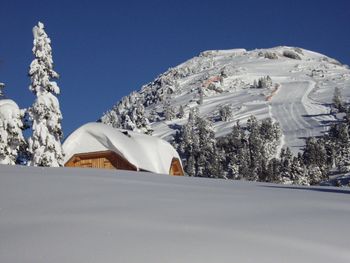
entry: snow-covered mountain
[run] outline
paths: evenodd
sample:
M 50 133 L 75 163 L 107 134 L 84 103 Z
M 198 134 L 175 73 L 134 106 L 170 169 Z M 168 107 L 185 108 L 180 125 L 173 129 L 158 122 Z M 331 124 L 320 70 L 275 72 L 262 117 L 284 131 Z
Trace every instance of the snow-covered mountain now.
M 200 116 L 212 119 L 217 138 L 230 132 L 232 127 L 237 120 L 244 124 L 250 115 L 254 115 L 259 119 L 270 117 L 280 123 L 283 131 L 283 146 L 289 146 L 295 153 L 303 146 L 305 137 L 321 135 L 336 118 L 332 113 L 331 105 L 334 88 L 338 87 L 345 98 L 350 96 L 350 89 L 346 89 L 350 84 L 350 71 L 348 67 L 331 58 L 321 54 L 300 48 L 282 46 L 268 49 L 260 49 L 249 51 L 241 49 L 206 51 L 158 76 L 154 81 L 143 86 L 140 90 L 125 97 L 102 117 L 103 122 L 119 127 L 121 120 L 127 123 L 128 128 L 134 129 L 151 126 L 154 135 L 165 139 L 170 140 L 178 128 L 187 122 L 188 114 L 191 108 L 199 107 Z M 223 121 L 221 109 L 227 105 L 232 111 L 232 116 Z M 126 120 L 119 117 L 129 111 Z

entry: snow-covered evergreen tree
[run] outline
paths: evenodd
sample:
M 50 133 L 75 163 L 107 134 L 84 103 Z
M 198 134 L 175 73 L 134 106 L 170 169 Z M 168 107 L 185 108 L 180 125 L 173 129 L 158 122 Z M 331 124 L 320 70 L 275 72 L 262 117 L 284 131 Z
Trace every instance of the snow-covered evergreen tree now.
M 280 155 L 280 173 L 278 182 L 284 184 L 291 184 L 293 183 L 291 167 L 292 166 L 293 156 L 289 148 L 285 148 L 287 149 L 282 149 Z
M 262 138 L 260 134 L 259 123 L 255 116 L 252 116 L 248 119 L 247 124 L 247 129 L 249 133 L 248 138 L 249 149 L 249 153 L 250 159 L 249 157 L 250 170 L 251 170 L 249 174 L 247 179 L 253 181 L 257 181 L 259 177 L 259 165 L 260 167 L 264 157 L 264 143 Z
M 222 105 L 219 109 L 219 114 L 221 121 L 227 121 L 231 120 L 231 119 L 233 115 L 231 107 L 227 105 L 223 106 Z
M 278 122 L 273 122 L 271 118 L 265 118 L 267 119 L 262 120 L 259 127 L 259 133 L 263 142 L 264 146 L 264 150 L 263 152 L 264 156 L 266 159 L 270 159 L 276 156 L 277 152 L 277 147 L 278 147 L 280 143 L 280 139 L 282 135 L 282 131 Z
M 201 105 L 203 104 L 204 96 L 204 94 L 203 87 L 199 87 L 198 90 L 199 99 L 198 100 L 198 104 Z
M 294 157 L 293 156 L 292 162 L 290 167 L 290 171 L 291 179 L 293 182 L 293 184 L 302 185 L 310 185 L 310 181 L 308 176 L 307 173 L 306 169 L 299 159 L 300 158 Z
M 145 115 L 145 109 L 141 102 L 139 101 L 138 101 L 132 111 L 131 117 L 131 121 L 135 124 L 136 130 L 135 128 L 133 129 L 146 134 L 152 134 L 153 130 L 151 129 L 150 124 L 148 119 Z
M 306 144 L 303 153 L 303 160 L 308 170 L 308 176 L 311 184 L 317 184 L 324 180 L 328 179 L 328 170 L 329 168 L 327 164 L 327 154 L 324 143 L 320 140 L 319 140 L 314 137 L 311 137 L 306 140 Z
M 178 112 L 177 117 L 180 119 L 184 118 L 185 114 L 185 113 L 184 109 L 182 105 L 180 105 Z
M 307 167 L 308 177 L 309 180 L 311 185 L 315 185 L 318 184 L 325 179 L 323 173 L 320 168 L 320 167 L 313 164 Z
M 234 179 L 238 179 L 240 178 L 239 171 L 239 165 L 231 159 L 229 163 L 228 164 L 227 177 Z
M 259 122 L 256 117 L 252 116 L 248 119 L 246 127 L 242 127 L 238 122 L 234 125 L 230 134 L 219 139 L 218 140 L 217 147 L 225 153 L 225 158 L 220 162 L 224 165 L 224 170 L 228 178 L 256 181 L 281 182 L 280 171 L 280 161 L 276 158 L 276 150 L 280 142 L 281 132 L 278 123 L 273 123 L 271 119 L 266 119 Z
M 5 86 L 5 84 L 0 82 L 0 98 L 4 96 L 3 91 L 3 90 Z
M 60 89 L 54 79 L 58 79 L 59 75 L 53 70 L 53 61 L 52 56 L 51 41 L 45 31 L 43 23 L 39 22 L 33 29 L 34 45 L 32 50 L 35 57 L 30 66 L 29 73 L 31 80 L 31 84 L 29 88 L 36 96 L 35 102 L 29 109 L 29 115 L 32 122 L 32 128 L 33 132 L 28 141 L 29 150 L 31 157 L 29 164 L 35 166 L 44 166 L 55 167 L 62 166 L 64 156 L 62 148 L 61 141 L 63 135 L 61 126 L 62 116 L 59 105 L 59 102 L 55 95 L 60 94 Z
M 1 99 L 3 95 L 2 89 L 6 86 L 2 83 L 0 83 L 0 90 L 1 94 L 0 100 L 0 164 L 15 164 L 19 154 L 20 149 L 25 147 L 25 141 L 22 133 L 23 125 L 22 119 L 25 111 L 20 110 L 15 102 L 11 100 L 7 99 Z
M 193 155 L 190 155 L 186 163 L 185 169 L 188 175 L 193 177 L 196 176 L 195 158 Z
M 337 155 L 336 160 L 337 165 L 340 172 L 345 172 L 345 173 L 350 171 L 350 142 L 349 127 L 346 123 L 342 123 L 337 126 L 337 139 L 334 145 L 335 145 L 336 155 Z
M 159 118 L 159 117 L 157 112 L 155 108 L 154 108 L 150 111 L 148 119 L 150 122 L 155 122 L 160 119 Z
M 180 132 L 175 140 L 176 141 L 177 149 L 183 161 L 185 171 L 191 176 L 196 176 L 196 170 L 195 163 L 196 153 L 198 146 L 198 138 L 196 129 L 195 125 L 197 117 L 197 113 L 198 113 L 197 109 L 192 109 L 189 114 L 188 122 L 182 127 Z
M 140 132 L 147 134 L 152 134 L 153 130 L 152 130 L 148 119 L 145 114 L 145 109 L 143 104 L 144 98 L 135 92 L 127 96 L 122 98 L 120 102 L 109 111 L 104 114 L 101 119 L 101 122 L 111 126 L 115 128 L 125 129 Z M 157 114 L 154 110 L 154 118 Z
M 266 176 L 263 181 L 269 182 L 280 183 L 281 181 L 281 175 L 280 177 L 281 171 L 280 173 L 281 167 L 281 163 L 279 159 L 275 158 L 274 158 L 270 160 L 267 166 L 267 172 Z
M 222 164 L 224 155 L 216 146 L 215 134 L 211 122 L 198 116 L 198 108 L 190 110 L 188 122 L 183 127 L 175 139 L 175 145 L 183 161 L 185 172 L 191 176 L 206 177 L 223 177 L 223 171 Z
M 105 113 L 102 117 L 100 121 L 103 123 L 107 124 L 115 128 L 121 128 L 121 122 L 120 115 L 118 115 L 118 110 L 117 108 L 113 108 L 113 109 Z
M 335 87 L 332 100 L 334 106 L 338 111 L 343 112 L 345 109 L 343 100 L 341 92 L 339 88 L 337 87 Z
M 163 108 L 165 120 L 172 120 L 176 118 L 176 115 L 174 107 L 171 104 L 171 103 L 170 99 L 167 99 L 164 103 Z
M 198 165 L 198 169 L 202 171 L 198 176 L 207 177 L 220 177 L 222 176 L 220 169 L 220 159 L 216 149 L 216 143 L 215 134 L 211 122 L 203 118 L 197 117 L 196 125 L 198 130 L 199 143 L 199 147 L 198 158 L 199 158 Z
M 271 80 L 270 76 L 266 76 L 266 77 L 259 78 L 259 80 L 258 81 L 254 80 L 253 85 L 251 87 L 253 88 L 264 89 L 272 87 L 272 78 Z
M 320 168 L 326 165 L 326 152 L 323 144 L 321 144 L 315 137 L 311 137 L 306 140 L 305 150 L 304 148 L 303 157 L 304 161 L 306 165 L 314 165 L 320 167 Z

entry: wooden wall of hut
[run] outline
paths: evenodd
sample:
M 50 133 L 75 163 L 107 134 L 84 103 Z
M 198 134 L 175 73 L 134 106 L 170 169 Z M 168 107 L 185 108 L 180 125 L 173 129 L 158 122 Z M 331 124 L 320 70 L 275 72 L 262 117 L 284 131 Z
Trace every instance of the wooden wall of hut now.
M 136 171 L 138 169 L 124 158 L 116 153 L 112 151 L 99 151 L 101 152 L 96 152 L 82 153 L 76 154 L 66 162 L 65 166 L 68 167 L 95 168 L 115 169 L 128 170 Z
M 170 175 L 179 176 L 184 176 L 184 172 L 181 165 L 180 160 L 176 158 L 173 158 L 172 161 L 169 173 Z

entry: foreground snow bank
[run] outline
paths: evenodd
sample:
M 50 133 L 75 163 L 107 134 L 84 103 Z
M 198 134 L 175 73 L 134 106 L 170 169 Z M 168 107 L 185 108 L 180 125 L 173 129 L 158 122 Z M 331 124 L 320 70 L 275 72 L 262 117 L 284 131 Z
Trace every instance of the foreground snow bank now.
M 193 178 L 182 178 L 132 172 L 85 169 L 61 168 L 44 168 L 0 166 L 0 262 L 31 262 L 40 263 L 85 262 L 231 262 L 350 262 L 349 242 L 350 238 L 349 220 L 350 216 L 350 191 L 331 187 L 317 187 L 313 188 L 289 187 L 267 184 Z

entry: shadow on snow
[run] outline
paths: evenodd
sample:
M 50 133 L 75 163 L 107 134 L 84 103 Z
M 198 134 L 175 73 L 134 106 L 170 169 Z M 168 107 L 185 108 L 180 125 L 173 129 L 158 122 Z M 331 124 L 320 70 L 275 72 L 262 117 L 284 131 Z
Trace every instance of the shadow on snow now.
M 275 188 L 293 190 L 300 190 L 324 192 L 330 193 L 349 194 L 350 194 L 350 188 L 349 190 L 343 189 L 339 189 L 316 187 L 304 187 L 290 186 L 286 186 L 268 185 L 263 185 L 260 187 Z

